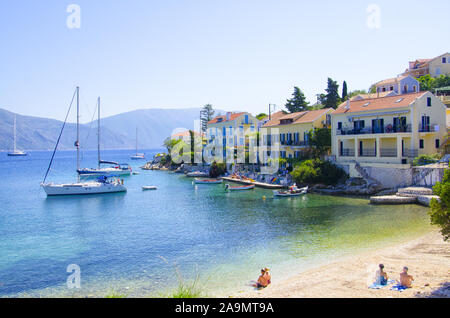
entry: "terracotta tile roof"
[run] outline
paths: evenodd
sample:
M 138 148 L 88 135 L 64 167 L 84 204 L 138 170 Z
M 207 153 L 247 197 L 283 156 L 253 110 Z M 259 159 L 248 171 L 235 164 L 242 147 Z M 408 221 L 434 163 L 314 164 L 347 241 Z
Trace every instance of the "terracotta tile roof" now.
M 174 134 L 171 136 L 172 138 L 177 137 L 190 137 L 190 133 L 189 130 L 185 130 L 187 131 L 184 131 Z M 201 134 L 199 132 L 195 131 L 194 130 L 194 135 L 199 135 Z M 204 136 L 204 133 L 203 133 L 200 135 Z
M 386 85 L 396 83 L 403 79 L 407 77 L 409 75 L 403 75 L 393 78 L 383 80 L 376 83 L 375 82 L 375 86 Z
M 280 120 L 291 119 L 294 121 L 289 124 L 308 123 L 313 122 L 328 112 L 332 110 L 331 108 L 325 108 L 323 109 L 308 111 L 286 114 L 282 112 L 275 113 L 272 118 L 272 120 L 265 124 L 263 127 L 268 127 L 281 125 Z
M 209 124 L 213 124 L 218 123 L 220 118 L 223 120 L 219 122 L 226 122 L 226 115 L 220 115 L 222 116 L 217 116 L 207 123 Z M 240 116 L 244 114 L 244 112 L 240 112 L 238 113 L 231 113 L 230 118 L 228 121 L 230 121 L 234 120 Z
M 418 92 L 412 93 L 399 95 L 368 99 L 353 101 L 349 101 L 349 107 L 347 110 L 347 102 L 343 102 L 332 114 L 339 114 L 357 112 L 369 111 L 396 108 L 406 107 L 410 105 L 415 99 L 421 97 L 428 92 Z

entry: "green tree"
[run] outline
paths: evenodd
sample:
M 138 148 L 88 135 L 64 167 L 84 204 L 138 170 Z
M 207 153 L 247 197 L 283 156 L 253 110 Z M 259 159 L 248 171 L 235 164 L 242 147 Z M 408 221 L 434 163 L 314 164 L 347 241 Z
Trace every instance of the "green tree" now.
M 216 178 L 226 173 L 227 169 L 226 168 L 226 164 L 224 163 L 217 163 L 215 160 L 211 165 L 210 167 L 209 174 L 211 178 Z
M 417 80 L 419 81 L 420 89 L 420 91 L 433 91 L 435 79 L 428 74 L 427 75 L 419 77 Z
M 208 122 L 213 119 L 215 111 L 214 110 L 211 104 L 206 104 L 202 109 L 200 112 L 201 128 L 202 132 L 206 132 Z
M 268 115 L 264 113 L 261 113 L 259 114 L 255 117 L 259 120 L 261 120 L 268 116 Z
M 446 169 L 444 175 L 442 182 L 437 182 L 433 189 L 434 193 L 440 197 L 440 201 L 433 199 L 431 201 L 431 209 L 429 213 L 431 220 L 431 224 L 440 226 L 440 231 L 443 236 L 445 241 L 449 240 L 450 234 L 450 210 L 449 212 L 450 204 L 450 169 Z
M 351 98 L 358 95 L 363 94 L 367 94 L 367 91 L 365 90 L 353 90 L 355 91 L 351 91 L 348 95 L 349 98 Z
M 346 81 L 343 82 L 342 95 L 342 101 L 346 101 L 348 97 L 347 89 L 347 85 Z
M 287 100 L 287 102 L 285 105 L 286 109 L 291 113 L 299 112 L 302 111 L 306 110 L 306 109 L 309 104 L 310 103 L 306 101 L 306 98 L 304 94 L 298 87 L 294 87 L 294 93 L 292 94 L 293 98 Z
M 338 92 L 339 86 L 336 81 L 335 81 L 330 78 L 328 78 L 327 83 L 326 94 L 319 94 L 318 97 L 319 102 L 325 106 L 327 108 L 331 108 L 336 109 L 339 104 L 341 101 L 340 97 Z
M 331 148 L 331 129 L 327 128 L 321 128 L 319 129 L 315 129 L 308 132 L 308 138 L 310 146 L 312 146 L 312 149 L 316 157 L 320 157 L 328 153 Z
M 376 93 L 376 87 L 373 83 L 369 89 L 369 93 L 373 94 Z

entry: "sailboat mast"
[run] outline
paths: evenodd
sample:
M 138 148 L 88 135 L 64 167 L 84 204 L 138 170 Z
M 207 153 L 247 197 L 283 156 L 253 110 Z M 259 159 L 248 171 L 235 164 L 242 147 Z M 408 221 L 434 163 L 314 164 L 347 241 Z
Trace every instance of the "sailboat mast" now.
M 138 153 L 138 129 L 136 126 L 136 156 Z
M 16 153 L 16 114 L 14 117 L 14 153 Z
M 77 170 L 78 172 L 80 168 L 79 157 L 79 88 L 77 85 L 77 139 L 76 143 L 77 153 Z M 80 180 L 80 176 L 77 172 L 78 178 L 78 183 Z
M 98 97 L 98 169 L 100 169 L 100 137 L 100 97 Z

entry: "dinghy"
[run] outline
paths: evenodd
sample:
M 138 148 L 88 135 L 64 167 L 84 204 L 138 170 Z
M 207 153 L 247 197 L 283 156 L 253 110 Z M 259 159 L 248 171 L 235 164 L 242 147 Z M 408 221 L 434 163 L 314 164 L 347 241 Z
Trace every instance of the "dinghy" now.
M 222 183 L 222 179 L 205 179 L 195 178 L 194 181 L 197 184 L 220 184 Z
M 157 186 L 142 186 L 142 190 L 157 190 Z
M 277 197 L 288 197 L 299 196 L 307 193 L 308 189 L 308 187 L 300 188 L 298 188 L 295 186 L 288 190 L 273 190 L 274 196 Z
M 235 186 L 231 186 L 228 184 L 226 184 L 225 187 L 225 191 L 228 190 L 232 191 L 247 190 L 254 189 L 255 187 L 256 186 L 252 184 L 252 185 Z

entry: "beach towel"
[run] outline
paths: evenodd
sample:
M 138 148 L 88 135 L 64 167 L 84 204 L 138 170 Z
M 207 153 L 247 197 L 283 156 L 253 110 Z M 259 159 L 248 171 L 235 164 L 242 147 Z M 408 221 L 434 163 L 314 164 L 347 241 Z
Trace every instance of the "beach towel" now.
M 395 283 L 395 280 L 392 280 L 390 279 L 388 280 L 386 285 L 377 284 L 375 281 L 372 285 L 368 286 L 368 288 L 373 289 L 380 289 L 392 284 Z
M 392 290 L 401 292 L 409 288 L 408 287 L 403 286 L 399 284 L 397 284 L 393 286 L 389 289 Z

